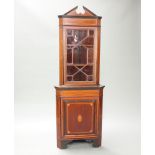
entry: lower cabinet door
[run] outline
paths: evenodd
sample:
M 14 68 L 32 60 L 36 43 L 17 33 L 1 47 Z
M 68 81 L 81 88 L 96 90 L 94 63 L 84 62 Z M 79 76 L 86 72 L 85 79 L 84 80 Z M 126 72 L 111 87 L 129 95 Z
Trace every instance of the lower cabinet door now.
M 96 134 L 97 122 L 97 114 L 98 108 L 97 99 L 87 98 L 82 99 L 76 98 L 63 98 L 61 102 L 61 113 L 62 117 L 61 121 L 63 132 L 62 130 L 63 135 L 82 135 L 89 134 L 87 135 Z

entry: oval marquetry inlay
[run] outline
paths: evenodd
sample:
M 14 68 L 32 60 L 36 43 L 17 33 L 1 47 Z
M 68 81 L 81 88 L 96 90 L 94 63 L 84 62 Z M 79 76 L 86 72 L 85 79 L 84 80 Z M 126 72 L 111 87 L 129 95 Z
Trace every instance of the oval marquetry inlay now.
M 82 117 L 80 113 L 77 118 L 77 120 L 80 124 L 82 121 Z

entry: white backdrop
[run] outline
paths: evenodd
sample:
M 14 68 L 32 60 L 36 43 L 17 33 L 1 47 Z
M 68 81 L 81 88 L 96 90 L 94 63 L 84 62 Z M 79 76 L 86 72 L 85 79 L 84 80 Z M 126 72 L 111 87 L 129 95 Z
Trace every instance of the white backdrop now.
M 68 0 L 64 1 L 60 0 L 16 0 L 15 3 L 15 155 L 52 155 L 74 154 L 81 155 L 87 152 L 90 154 L 121 155 L 140 155 L 140 0 L 82 0 L 77 1 L 73 0 Z M 81 143 L 69 145 L 67 150 L 60 150 L 56 148 L 55 94 L 54 85 L 58 85 L 59 73 L 58 58 L 59 60 L 58 23 L 58 19 L 57 15 L 63 14 L 77 5 L 84 5 L 96 14 L 102 16 L 101 52 L 101 68 L 100 83 L 106 86 L 104 91 L 103 122 L 103 131 L 102 148 L 92 148 L 91 145 L 86 143 L 82 144 Z

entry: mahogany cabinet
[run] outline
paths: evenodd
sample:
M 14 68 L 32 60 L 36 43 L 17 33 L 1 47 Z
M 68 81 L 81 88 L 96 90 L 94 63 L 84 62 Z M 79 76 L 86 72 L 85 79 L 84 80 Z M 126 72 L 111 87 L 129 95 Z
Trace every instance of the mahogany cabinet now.
M 60 80 L 60 85 L 55 87 L 56 89 L 56 97 L 57 137 L 57 148 L 66 148 L 67 144 L 68 143 L 75 140 L 91 140 L 95 148 L 101 145 L 102 129 L 102 102 L 103 90 L 104 86 L 99 85 L 99 77 L 100 55 L 100 23 L 101 17 L 96 15 L 84 6 L 82 13 L 78 12 L 78 8 L 77 6 L 63 15 L 59 15 L 59 58 L 59 62 L 60 70 L 59 74 Z

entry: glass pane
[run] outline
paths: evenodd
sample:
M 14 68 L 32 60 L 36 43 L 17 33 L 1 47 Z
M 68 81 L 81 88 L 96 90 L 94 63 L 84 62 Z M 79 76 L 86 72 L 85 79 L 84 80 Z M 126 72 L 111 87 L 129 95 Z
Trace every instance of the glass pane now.
M 72 35 L 72 30 L 67 30 L 67 35 Z
M 72 37 L 67 37 L 67 44 L 72 44 L 74 42 L 74 38 Z
M 94 35 L 94 31 L 93 30 L 89 30 L 89 34 L 90 36 Z
M 87 29 L 81 28 L 83 29 L 67 29 L 67 33 L 66 31 L 67 37 L 67 43 L 66 48 L 67 46 L 66 55 L 67 53 L 66 62 L 66 78 L 64 78 L 68 81 L 93 81 L 94 79 L 93 71 L 94 51 L 94 38 L 95 32 L 94 34 L 94 29 Z
M 72 76 L 67 76 L 67 81 L 72 81 Z
M 87 49 L 86 48 L 82 46 L 78 46 L 77 48 L 74 48 L 73 53 L 73 63 L 76 64 L 86 64 L 87 62 Z
M 87 30 L 74 30 L 74 35 L 73 33 L 74 38 L 74 42 L 77 43 L 78 43 L 86 37 L 87 37 Z
M 78 69 L 76 67 L 72 66 L 67 66 L 67 73 L 68 75 L 72 75 L 78 71 Z
M 85 39 L 82 43 L 85 45 L 93 45 L 94 43 L 94 38 L 93 37 L 89 37 Z
M 93 76 L 88 76 L 88 81 L 93 81 Z
M 88 63 L 93 63 L 93 49 L 91 48 L 89 49 L 88 50 Z
M 75 66 L 78 67 L 80 69 L 84 66 Z
M 77 74 L 73 76 L 73 80 L 76 81 L 86 81 L 87 78 L 85 74 L 81 72 L 78 72 Z
M 93 66 L 87 66 L 83 68 L 82 71 L 88 75 L 92 75 L 93 73 Z
M 67 63 L 72 63 L 72 49 L 67 49 Z

